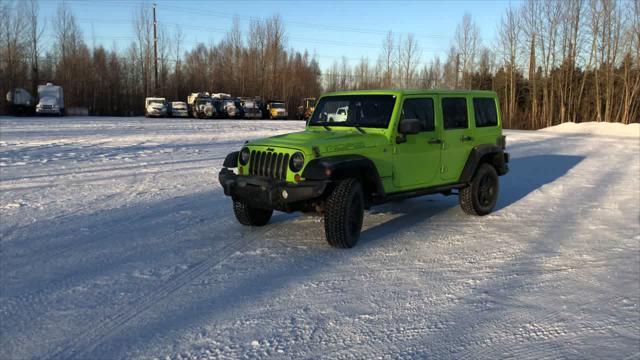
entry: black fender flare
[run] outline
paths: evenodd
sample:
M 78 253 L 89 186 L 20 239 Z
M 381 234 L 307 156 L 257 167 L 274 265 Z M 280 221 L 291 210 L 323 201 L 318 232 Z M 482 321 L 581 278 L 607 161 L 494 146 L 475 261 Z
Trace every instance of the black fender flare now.
M 236 151 L 229 153 L 225 158 L 223 165 L 226 168 L 236 168 L 238 163 L 239 151 Z
M 346 178 L 353 177 L 360 179 L 364 188 L 370 195 L 375 193 L 381 196 L 385 194 L 381 179 L 375 165 L 372 160 L 366 157 L 358 155 L 339 155 L 320 158 L 312 160 L 308 163 L 303 172 L 302 177 L 309 180 L 338 180 Z
M 508 158 L 502 148 L 493 144 L 482 144 L 474 147 L 469 155 L 460 177 L 459 182 L 464 183 L 470 182 L 478 166 L 483 162 L 490 162 L 495 168 L 500 176 L 505 175 L 508 171 Z

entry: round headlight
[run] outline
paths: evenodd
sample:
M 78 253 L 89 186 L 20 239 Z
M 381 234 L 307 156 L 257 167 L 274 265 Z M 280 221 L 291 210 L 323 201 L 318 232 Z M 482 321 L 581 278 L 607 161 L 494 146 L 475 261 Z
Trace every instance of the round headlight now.
M 250 155 L 250 150 L 246 147 L 241 150 L 239 158 L 239 161 L 241 165 L 247 165 L 248 161 L 249 163 Z
M 298 172 L 303 168 L 304 164 L 304 155 L 300 152 L 295 152 L 291 157 L 289 163 L 289 168 L 294 172 Z

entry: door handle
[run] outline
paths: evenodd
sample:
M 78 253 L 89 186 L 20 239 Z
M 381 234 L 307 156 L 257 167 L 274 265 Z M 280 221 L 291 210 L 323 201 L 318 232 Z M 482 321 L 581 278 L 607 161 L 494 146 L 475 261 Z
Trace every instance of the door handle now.
M 465 136 L 461 136 L 460 141 L 463 142 L 470 141 L 474 139 L 470 136 L 463 135 Z
M 442 140 L 438 139 L 430 139 L 428 142 L 428 144 L 441 144 L 442 142 Z

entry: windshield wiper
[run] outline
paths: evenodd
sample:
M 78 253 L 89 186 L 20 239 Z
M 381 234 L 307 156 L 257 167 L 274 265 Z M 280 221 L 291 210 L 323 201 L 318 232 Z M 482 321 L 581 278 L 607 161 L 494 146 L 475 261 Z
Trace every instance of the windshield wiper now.
M 356 125 L 353 126 L 361 133 L 363 134 L 367 134 L 366 133 L 360 126 Z

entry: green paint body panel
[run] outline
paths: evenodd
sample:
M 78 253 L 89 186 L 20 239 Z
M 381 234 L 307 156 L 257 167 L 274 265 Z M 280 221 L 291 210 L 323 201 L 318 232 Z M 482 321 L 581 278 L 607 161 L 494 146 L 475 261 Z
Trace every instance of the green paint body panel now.
M 369 90 L 332 93 L 324 94 L 318 102 L 325 97 L 351 95 L 395 95 L 396 100 L 388 127 L 384 129 L 362 127 L 363 133 L 354 127 L 330 126 L 328 130 L 322 126 L 310 126 L 308 121 L 304 131 L 297 132 L 249 141 L 245 146 L 252 150 L 266 151 L 267 149 L 291 155 L 299 150 L 305 157 L 305 166 L 310 161 L 319 157 L 327 157 L 341 155 L 360 155 L 371 159 L 376 167 L 386 194 L 454 183 L 459 179 L 468 157 L 474 146 L 481 144 L 495 144 L 502 134 L 502 122 L 497 95 L 490 91 L 410 90 Z M 435 130 L 406 136 L 406 142 L 397 144 L 398 128 L 404 101 L 413 98 L 428 98 L 433 99 Z M 444 125 L 441 98 L 466 98 L 469 128 L 444 130 Z M 495 100 L 498 121 L 497 126 L 479 128 L 475 126 L 475 118 L 473 104 L 473 98 L 490 98 Z M 287 171 L 286 181 L 293 182 L 295 174 L 302 175 L 304 168 L 298 172 Z M 428 143 L 432 140 L 440 140 L 442 143 Z M 248 164 L 243 167 L 248 168 L 252 164 Z

